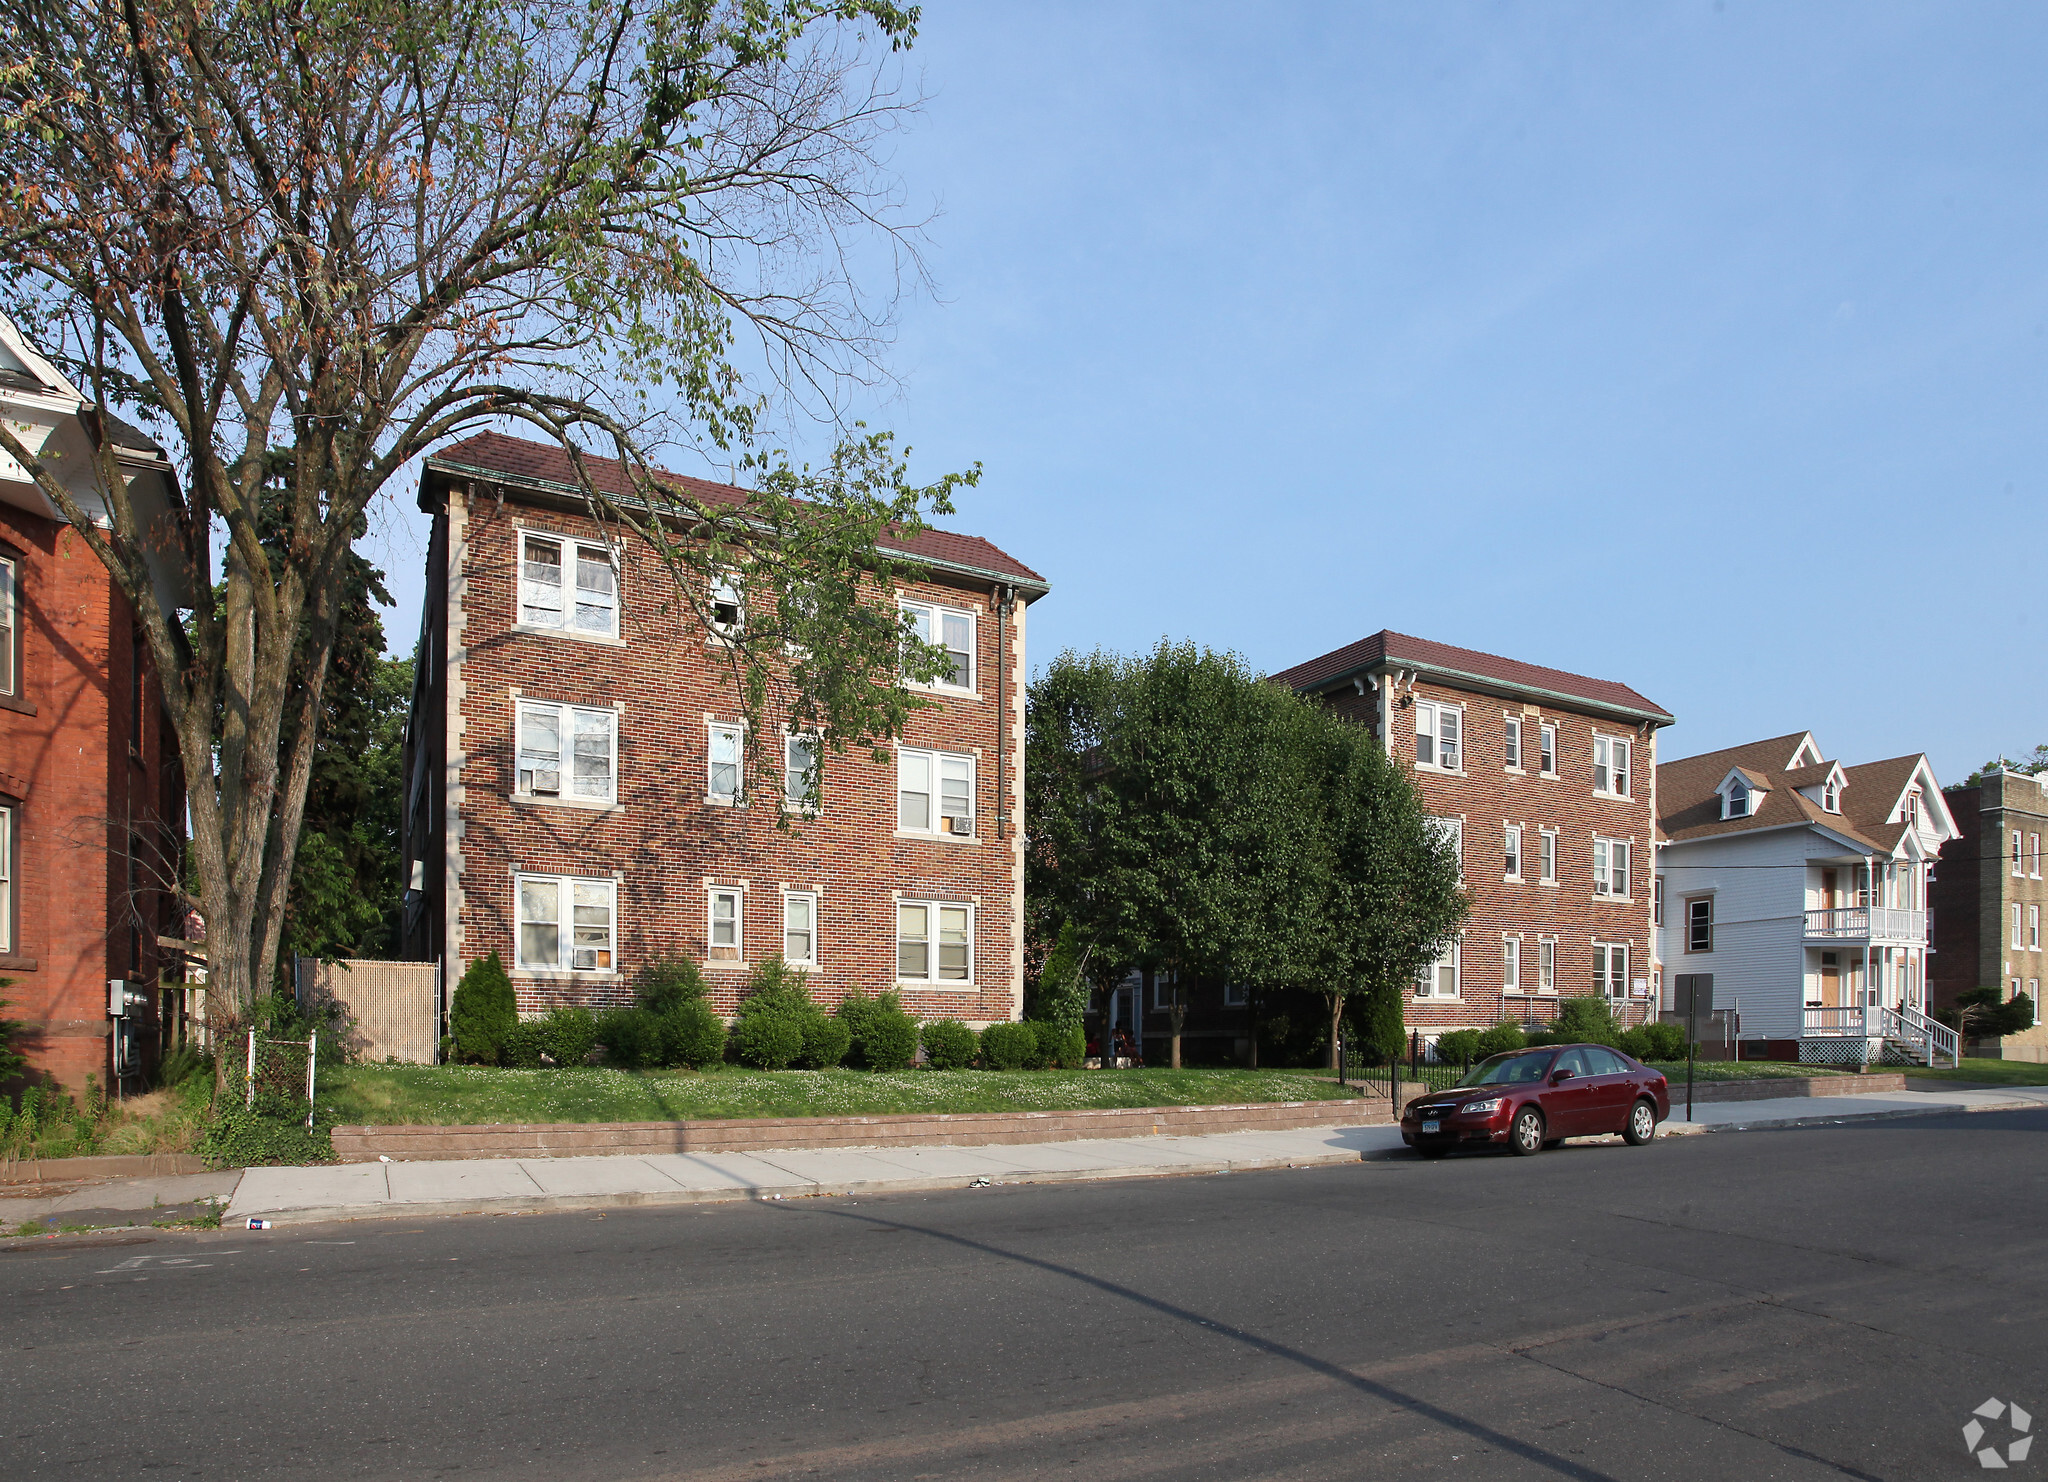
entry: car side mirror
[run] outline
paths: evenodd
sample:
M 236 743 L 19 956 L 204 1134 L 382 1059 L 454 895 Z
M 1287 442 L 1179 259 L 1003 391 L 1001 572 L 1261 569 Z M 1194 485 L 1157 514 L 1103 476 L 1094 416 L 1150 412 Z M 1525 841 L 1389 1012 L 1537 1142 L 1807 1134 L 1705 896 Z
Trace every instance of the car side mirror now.
M 1574 1073 L 1571 1069 L 1561 1068 L 1556 1070 L 1551 1074 L 1550 1083 L 1555 1085 L 1573 1077 Z

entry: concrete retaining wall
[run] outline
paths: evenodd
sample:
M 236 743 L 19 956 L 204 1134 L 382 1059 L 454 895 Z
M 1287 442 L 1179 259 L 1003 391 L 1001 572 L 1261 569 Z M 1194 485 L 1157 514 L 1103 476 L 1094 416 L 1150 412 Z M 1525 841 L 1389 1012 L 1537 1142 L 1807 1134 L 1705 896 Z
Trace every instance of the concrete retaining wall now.
M 1378 1098 L 1291 1103 L 1022 1112 L 787 1119 L 741 1119 L 611 1124 L 494 1124 L 467 1126 L 337 1126 L 332 1132 L 333 1147 L 342 1161 L 472 1158 L 518 1158 L 846 1147 L 961 1146 L 1385 1124 L 1393 1120 L 1387 1102 Z
M 1868 1094 L 1898 1094 L 1908 1089 L 1904 1073 L 1873 1072 L 1860 1075 L 1797 1077 L 1727 1081 L 1696 1082 L 1693 1094 L 1694 1103 Z M 1685 1098 L 1685 1083 L 1682 1071 L 1668 1078 L 1673 1105 L 1682 1104 Z

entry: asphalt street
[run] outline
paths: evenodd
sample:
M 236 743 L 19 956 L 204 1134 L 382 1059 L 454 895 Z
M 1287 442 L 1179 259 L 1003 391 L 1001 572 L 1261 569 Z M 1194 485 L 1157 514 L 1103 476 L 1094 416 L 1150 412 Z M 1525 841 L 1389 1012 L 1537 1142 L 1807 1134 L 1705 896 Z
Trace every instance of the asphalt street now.
M 9 1477 L 1061 1478 L 1933 1478 L 1982 1474 L 1961 1439 L 1970 1412 L 1991 1397 L 2048 1415 L 2048 1110 L 1568 1148 L 1529 1160 L 1485 1155 L 1262 1173 L 739 1205 L 72 1238 L 0 1254 L 0 1474 Z M 2048 1446 L 2011 1470 L 2048 1470 Z M 2016 1439 L 2001 1419 L 1985 1444 Z

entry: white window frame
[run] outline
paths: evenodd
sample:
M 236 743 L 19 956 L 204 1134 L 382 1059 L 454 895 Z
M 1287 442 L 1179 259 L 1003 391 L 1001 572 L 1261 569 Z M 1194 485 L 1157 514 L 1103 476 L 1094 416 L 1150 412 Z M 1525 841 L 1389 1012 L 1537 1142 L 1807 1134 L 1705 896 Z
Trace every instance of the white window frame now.
M 1596 835 L 1593 842 L 1594 895 L 1602 899 L 1629 900 L 1632 887 L 1632 841 Z M 1619 891 L 1612 888 L 1618 878 L 1623 888 Z
M 522 870 L 513 874 L 515 967 L 525 973 L 595 976 L 617 976 L 618 908 L 618 881 L 613 877 L 557 875 Z M 554 962 L 543 962 L 529 958 L 527 926 L 543 924 L 528 917 L 526 891 L 529 885 L 554 887 L 556 941 Z M 607 920 L 603 945 L 578 945 L 579 928 L 575 918 L 578 889 L 604 891 Z M 592 963 L 579 967 L 576 956 L 584 950 L 593 953 Z
M 2040 908 L 2038 904 L 2029 904 L 2027 908 L 2027 923 L 2028 951 L 2040 951 Z
M 1539 726 L 1539 775 L 1546 777 L 1558 777 L 1557 764 L 1558 726 L 1553 722 L 1542 722 Z
M 1630 948 L 1628 944 L 1595 940 L 1593 944 L 1594 960 L 1595 994 L 1609 1001 L 1624 1000 L 1628 997 Z M 1615 966 L 1618 961 L 1620 967 L 1618 973 Z
M 1554 995 L 1556 991 L 1556 959 L 1557 937 L 1547 936 L 1538 939 L 1538 975 L 1537 992 L 1541 994 Z
M 571 637 L 617 641 L 621 633 L 622 581 L 616 552 L 606 545 L 554 531 L 521 529 L 519 533 L 515 626 L 530 631 L 558 632 Z M 531 615 L 545 610 L 528 603 L 529 592 L 538 592 L 539 585 L 528 582 L 528 549 L 535 541 L 555 547 L 561 579 L 557 587 L 554 620 Z M 585 602 L 580 579 L 585 556 L 593 558 L 590 564 L 608 567 L 611 577 L 611 591 Z M 604 626 L 594 626 L 577 620 L 583 609 L 604 614 Z
M 1416 764 L 1419 769 L 1453 775 L 1464 775 L 1465 740 L 1467 733 L 1463 704 L 1416 699 L 1413 707 L 1415 712 Z M 1444 764 L 1443 723 L 1446 717 L 1452 718 L 1455 735 L 1450 746 L 1454 754 L 1450 764 Z M 1430 743 L 1430 760 L 1423 760 L 1423 742 L 1426 738 Z
M 1457 861 L 1460 883 L 1464 881 L 1463 856 L 1463 817 L 1440 817 L 1432 816 L 1425 819 L 1426 823 L 1441 835 L 1450 839 L 1453 843 Z
M 977 693 L 978 663 L 976 613 L 969 609 L 953 607 L 942 603 L 910 599 L 899 599 L 899 609 L 915 618 L 922 618 L 923 631 L 918 635 L 923 642 L 945 645 L 949 653 L 956 654 L 965 660 L 966 676 L 965 684 L 951 678 L 944 678 L 928 683 L 917 683 L 915 687 L 964 694 Z M 948 618 L 965 624 L 965 649 L 956 648 L 947 640 L 946 625 Z
M 1685 898 L 1684 938 L 1684 951 L 1689 954 L 1710 954 L 1714 951 L 1715 903 L 1713 895 L 1699 895 Z M 1701 926 L 1705 931 L 1705 946 L 1696 946 Z
M 710 642 L 727 646 L 745 634 L 747 623 L 747 607 L 744 592 L 738 572 L 722 571 L 712 574 L 707 597 L 707 629 Z M 733 616 L 726 617 L 721 610 L 730 608 Z
M 1248 993 L 1244 984 L 1226 983 L 1223 989 L 1222 1001 L 1224 1006 L 1230 1008 L 1244 1008 L 1248 1002 Z
M 521 801 L 563 805 L 606 806 L 616 803 L 619 789 L 618 762 L 618 712 L 611 708 L 520 698 L 515 701 L 515 757 L 513 796 Z M 604 723 L 606 774 L 604 789 L 594 792 L 579 791 L 576 784 L 576 746 L 581 718 L 602 718 Z M 553 716 L 556 739 L 556 787 L 551 791 L 538 790 L 532 785 L 542 774 L 542 769 L 526 767 L 529 717 L 536 718 L 544 714 Z
M 713 720 L 706 722 L 707 747 L 706 752 L 706 789 L 704 801 L 708 804 L 723 806 L 737 806 L 744 802 L 746 791 L 746 726 L 742 723 L 730 723 Z M 722 740 L 730 741 L 733 753 L 733 783 L 730 792 L 719 792 L 717 785 L 717 770 L 723 764 L 718 761 L 718 754 Z
M 21 692 L 21 647 L 18 641 L 18 565 L 12 556 L 0 556 L 0 664 L 5 664 L 4 682 L 0 682 L 0 694 L 17 697 Z
M 721 969 L 746 967 L 745 938 L 745 900 L 747 892 L 745 886 L 708 886 L 706 890 L 706 966 Z M 718 907 L 721 900 L 730 900 L 732 907 L 730 915 L 731 941 L 723 944 L 718 939 L 721 920 Z M 721 951 L 730 951 L 730 956 L 720 956 Z
M 1831 777 L 1823 785 L 1822 805 L 1824 810 L 1829 813 L 1840 813 L 1840 784 Z
M 15 861 L 16 809 L 12 806 L 0 805 L 0 953 L 12 953 L 15 949 L 14 925 L 15 921 Z
M 1461 955 L 1462 939 L 1455 939 L 1450 944 L 1447 951 L 1425 965 L 1414 986 L 1414 995 L 1416 999 L 1438 1002 L 1456 1001 L 1462 999 L 1462 972 Z M 1451 991 L 1447 994 L 1441 991 L 1446 969 L 1450 976 Z
M 814 816 L 822 809 L 822 741 L 816 732 L 785 730 L 783 734 L 783 775 L 782 798 L 785 811 Z M 810 755 L 810 770 L 814 773 L 815 789 L 799 782 L 805 770 L 796 766 L 793 753 L 799 745 L 806 747 Z
M 2015 878 L 2024 878 L 2025 868 L 2023 851 L 2024 845 L 2024 837 L 2022 831 L 2013 831 L 2011 835 L 2011 875 Z
M 1554 885 L 1559 883 L 1557 867 L 1558 857 L 1559 831 L 1555 829 L 1539 829 L 1539 884 Z
M 896 768 L 897 832 L 916 836 L 974 838 L 978 797 L 977 759 L 970 753 L 898 747 Z M 918 797 L 924 799 L 926 823 L 922 827 L 907 821 L 906 797 Z M 906 759 L 925 768 L 925 787 L 921 790 L 907 786 Z M 958 786 L 949 788 L 947 784 L 964 782 L 965 814 L 944 812 L 948 797 L 958 800 L 963 796 Z
M 1504 880 L 1519 881 L 1523 878 L 1523 826 L 1516 824 L 1505 824 L 1503 829 L 1504 849 Z
M 2022 950 L 2022 908 L 2018 902 L 2010 905 L 2010 945 L 2013 950 Z
M 899 898 L 895 901 L 896 979 L 899 983 L 924 988 L 949 989 L 968 989 L 974 986 L 976 950 L 976 908 L 972 902 L 934 898 Z M 965 926 L 963 975 L 949 974 L 942 959 L 945 946 L 943 912 L 956 911 L 965 912 Z M 904 946 L 919 941 L 924 944 L 926 974 L 920 977 L 904 973 Z M 921 938 L 904 935 L 905 908 L 924 909 L 925 935 Z
M 1523 723 L 1520 717 L 1504 717 L 1504 744 L 1505 766 L 1507 770 L 1518 772 L 1523 771 L 1522 742 Z
M 815 969 L 818 965 L 819 895 L 813 891 L 785 890 L 782 894 L 783 913 L 782 954 L 785 962 L 793 966 Z M 791 922 L 791 906 L 799 902 L 808 917 L 808 925 L 804 930 L 809 939 L 809 952 L 802 956 L 792 956 L 788 948 L 794 929 Z
M 1503 938 L 1503 992 L 1517 994 L 1522 993 L 1520 963 L 1522 942 L 1520 936 L 1506 934 Z
M 2041 879 L 2041 847 L 2040 840 L 2041 836 L 2037 832 L 2029 835 L 2029 845 L 2028 854 L 2030 865 L 2029 873 L 2032 879 Z
M 1665 877 L 1655 876 L 1653 880 L 1652 911 L 1652 925 L 1661 928 L 1664 924 L 1665 896 Z
M 1921 821 L 1922 807 L 1922 794 L 1918 786 L 1907 788 L 1902 808 L 1902 818 L 1907 825 L 1917 829 Z
M 1603 797 L 1629 798 L 1631 785 L 1632 742 L 1626 738 L 1595 732 L 1593 739 L 1593 757 L 1594 793 Z

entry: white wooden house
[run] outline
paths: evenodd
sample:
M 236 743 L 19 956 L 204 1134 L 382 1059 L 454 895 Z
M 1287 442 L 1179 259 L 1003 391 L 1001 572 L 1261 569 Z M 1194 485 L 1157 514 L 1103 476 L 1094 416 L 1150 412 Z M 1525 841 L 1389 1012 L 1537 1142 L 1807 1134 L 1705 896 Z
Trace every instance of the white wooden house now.
M 1826 759 L 1811 734 L 1801 732 L 1660 765 L 1657 769 L 1658 844 L 1653 912 L 1663 1007 L 1675 1009 L 1674 979 L 1680 974 L 1711 973 L 1715 1009 L 1736 1011 L 1745 1052 L 1816 1063 L 1873 1063 L 1883 1060 L 1954 1061 L 1955 1034 L 1927 1017 L 1928 885 L 1936 854 L 1958 831 L 1924 754 L 1852 766 Z

